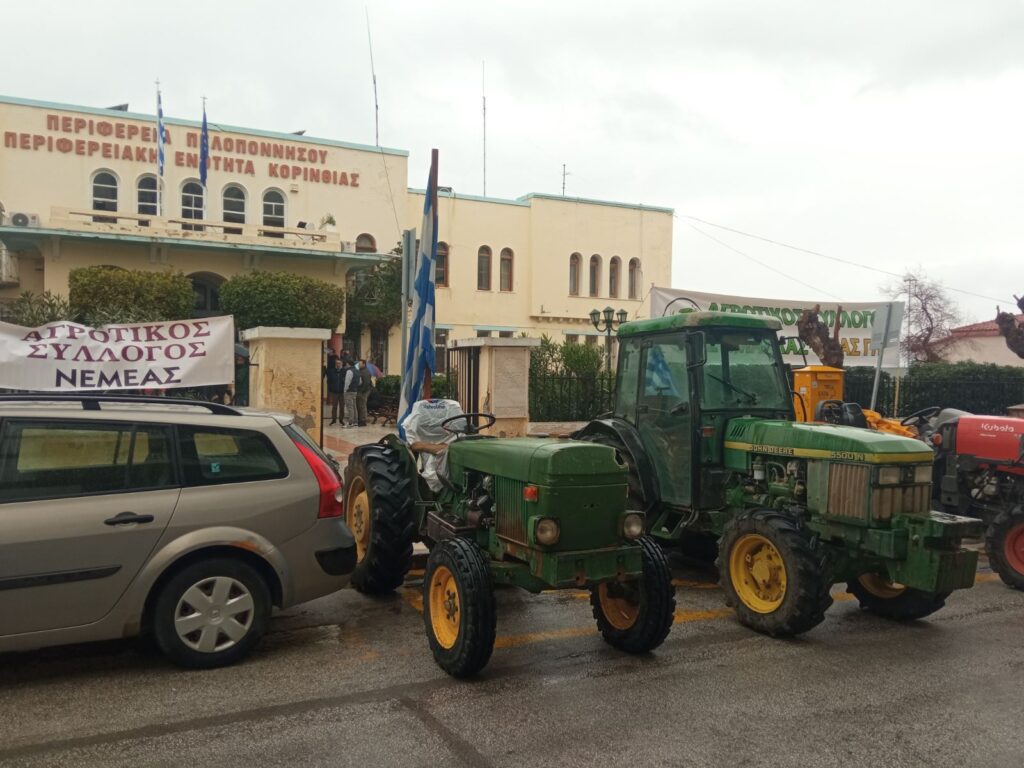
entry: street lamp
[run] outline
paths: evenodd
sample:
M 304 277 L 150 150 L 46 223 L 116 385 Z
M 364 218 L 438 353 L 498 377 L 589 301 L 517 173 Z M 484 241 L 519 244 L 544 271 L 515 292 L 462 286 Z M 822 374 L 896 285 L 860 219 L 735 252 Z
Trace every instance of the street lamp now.
M 625 309 L 620 309 L 616 312 L 611 306 L 606 306 L 603 311 L 596 308 L 592 310 L 589 314 L 592 324 L 598 332 L 604 332 L 606 335 L 606 370 L 611 371 L 611 333 L 614 328 L 616 323 L 620 325 L 627 321 L 628 315 Z

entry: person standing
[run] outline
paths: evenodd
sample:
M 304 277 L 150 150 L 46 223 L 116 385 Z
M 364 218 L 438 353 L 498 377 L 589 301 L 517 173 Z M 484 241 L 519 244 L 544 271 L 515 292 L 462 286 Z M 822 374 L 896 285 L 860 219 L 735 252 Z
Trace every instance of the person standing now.
M 358 422 L 357 405 L 358 391 L 360 384 L 360 379 L 356 367 L 346 360 L 344 384 L 344 425 L 348 427 L 352 427 L 356 426 Z
M 367 426 L 367 402 L 370 392 L 373 387 L 373 381 L 365 359 L 360 359 L 357 365 L 360 382 L 358 393 L 357 405 L 358 409 L 358 426 Z
M 334 358 L 332 366 L 326 368 L 325 374 L 327 379 L 327 385 L 328 395 L 331 411 L 331 418 L 330 425 L 334 425 L 343 414 L 339 414 L 343 402 L 344 386 L 344 370 L 342 366 L 342 362 L 340 358 Z

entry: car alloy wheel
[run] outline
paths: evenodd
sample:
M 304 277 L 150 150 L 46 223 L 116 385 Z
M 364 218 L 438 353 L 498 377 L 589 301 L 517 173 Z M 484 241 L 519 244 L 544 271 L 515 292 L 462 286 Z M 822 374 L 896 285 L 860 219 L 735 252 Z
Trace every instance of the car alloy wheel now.
M 180 641 L 189 648 L 199 653 L 214 653 L 226 650 L 234 646 L 244 638 L 251 629 L 255 614 L 253 597 L 244 584 L 229 576 L 213 576 L 199 581 L 187 589 L 178 601 L 174 616 L 174 627 Z

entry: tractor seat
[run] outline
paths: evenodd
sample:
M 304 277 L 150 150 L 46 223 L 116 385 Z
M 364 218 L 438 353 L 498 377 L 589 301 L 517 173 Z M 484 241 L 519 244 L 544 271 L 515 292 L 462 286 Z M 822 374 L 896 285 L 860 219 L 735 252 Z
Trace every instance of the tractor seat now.
M 427 442 L 419 441 L 410 443 L 409 447 L 415 454 L 424 453 L 436 456 L 443 454 L 448 448 L 448 444 Z

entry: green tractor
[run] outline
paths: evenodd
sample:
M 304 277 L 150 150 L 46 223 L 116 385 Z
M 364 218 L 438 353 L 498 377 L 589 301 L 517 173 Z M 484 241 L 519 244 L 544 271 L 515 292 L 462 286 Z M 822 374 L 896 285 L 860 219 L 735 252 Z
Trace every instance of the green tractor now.
M 979 521 L 930 510 L 933 453 L 918 440 L 850 427 L 795 422 L 793 400 L 778 347 L 778 320 L 704 311 L 687 311 L 671 316 L 622 324 L 618 333 L 619 351 L 614 410 L 590 423 L 574 437 L 615 448 L 629 468 L 629 508 L 644 510 L 649 534 L 664 543 L 717 543 L 717 564 L 726 600 L 744 625 L 776 637 L 804 633 L 824 620 L 834 583 L 844 582 L 863 608 L 894 619 L 919 619 L 939 609 L 952 590 L 973 586 L 978 553 L 961 548 L 961 538 L 981 535 Z
M 356 538 L 358 562 L 351 581 L 357 590 L 380 595 L 401 586 L 410 567 L 414 541 L 424 541 L 430 549 L 423 581 L 423 617 L 431 651 L 438 664 L 451 675 L 462 678 L 477 673 L 490 659 L 496 636 L 495 585 L 513 585 L 535 593 L 551 589 L 590 589 L 593 614 L 605 642 L 630 653 L 646 653 L 663 643 L 674 619 L 675 595 L 668 563 L 659 545 L 644 534 L 643 514 L 627 509 L 627 470 L 613 449 L 574 441 L 521 438 L 499 439 L 478 434 L 495 422 L 493 414 L 451 414 L 457 403 L 442 400 L 418 402 L 413 411 L 414 431 L 407 420 L 408 443 L 391 434 L 378 443 L 360 446 L 351 454 L 345 474 L 346 519 Z

